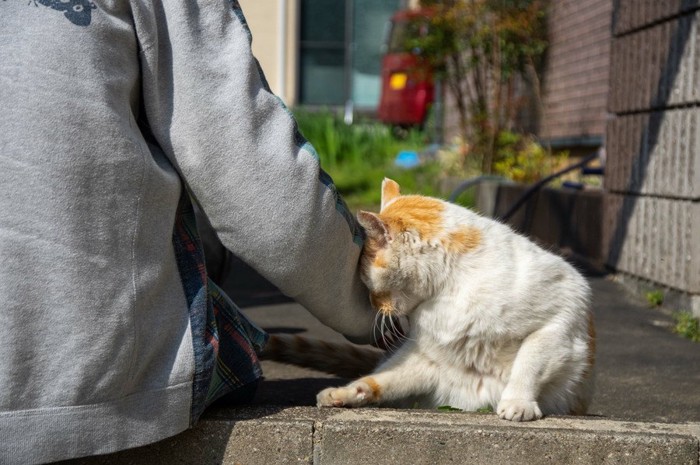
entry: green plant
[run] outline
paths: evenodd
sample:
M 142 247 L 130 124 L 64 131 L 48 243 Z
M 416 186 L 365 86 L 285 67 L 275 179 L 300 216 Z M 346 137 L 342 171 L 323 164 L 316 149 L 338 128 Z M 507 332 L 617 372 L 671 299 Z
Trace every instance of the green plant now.
M 340 164 L 348 164 L 358 166 L 381 166 L 396 155 L 401 150 L 416 150 L 424 146 L 424 134 L 417 130 L 410 130 L 404 139 L 399 140 L 394 137 L 389 127 L 372 121 L 359 121 L 351 125 L 346 125 L 339 115 L 329 110 L 313 111 L 298 108 L 293 111 L 301 133 L 314 147 L 319 155 L 323 168 L 330 171 Z
M 518 111 L 527 100 L 527 95 L 531 93 L 541 113 L 540 80 L 538 75 L 547 44 L 546 12 L 547 0 L 423 0 L 420 4 L 431 9 L 430 26 L 426 34 L 411 36 L 404 47 L 409 50 L 421 50 L 420 55 L 430 66 L 452 96 L 458 113 L 460 130 L 464 140 L 469 140 L 474 147 L 473 156 L 479 157 L 483 173 L 492 173 L 496 155 L 496 140 L 502 130 L 513 127 Z M 523 84 L 529 85 L 531 92 L 521 92 Z
M 464 410 L 458 408 L 447 405 L 442 405 L 444 406 L 439 406 L 438 405 L 437 410 L 441 411 L 452 412 L 460 412 Z
M 346 125 L 339 116 L 328 110 L 313 112 L 302 109 L 295 109 L 295 114 L 301 133 L 314 146 L 323 168 L 332 178 L 338 190 L 352 210 L 364 209 L 376 212 L 380 203 L 381 193 L 380 188 L 383 177 L 389 177 L 401 184 L 402 192 L 436 196 L 440 196 L 439 183 L 442 171 L 438 163 L 430 160 L 424 160 L 420 166 L 409 170 L 395 166 L 394 161 L 398 153 L 403 150 L 412 150 L 420 152 L 425 143 L 425 135 L 417 130 L 412 130 L 401 140 L 396 139 L 388 126 L 372 121 L 360 121 L 352 125 Z
M 437 410 L 441 411 L 452 412 L 461 412 L 464 410 L 459 408 L 453 407 L 449 405 L 445 405 L 437 407 Z M 493 413 L 494 411 L 492 406 L 488 405 L 487 406 L 476 409 L 477 414 L 478 413 Z
M 659 290 L 654 290 L 652 291 L 646 292 L 645 297 L 650 306 L 657 307 L 662 305 L 664 300 L 664 293 Z
M 676 333 L 695 342 L 700 342 L 700 321 L 689 312 L 675 312 L 674 317 L 676 324 L 673 330 Z
M 419 194 L 433 196 L 440 196 L 438 179 L 442 173 L 436 163 L 428 163 L 409 170 L 402 169 L 393 165 L 393 158 L 380 166 L 356 165 L 339 165 L 328 171 L 332 177 L 338 189 L 352 210 L 363 209 L 377 211 L 381 198 L 381 182 L 386 177 L 393 179 L 401 186 L 401 192 L 405 194 Z
M 517 182 L 529 183 L 536 182 L 554 171 L 557 166 L 567 159 L 569 153 L 563 152 L 554 157 L 550 155 L 547 150 L 535 141 L 533 137 L 508 131 L 501 131 L 498 135 L 495 161 L 494 166 L 494 173 L 511 179 Z

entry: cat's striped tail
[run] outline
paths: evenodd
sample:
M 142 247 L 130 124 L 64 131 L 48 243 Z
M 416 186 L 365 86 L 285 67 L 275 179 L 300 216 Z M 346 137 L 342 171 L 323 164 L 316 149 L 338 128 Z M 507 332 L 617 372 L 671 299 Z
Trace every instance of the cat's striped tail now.
M 314 369 L 345 378 L 356 378 L 368 374 L 374 370 L 383 356 L 383 352 L 372 348 L 359 346 L 348 343 L 337 343 L 295 335 L 279 334 L 271 334 L 268 342 L 260 355 L 261 359 L 281 362 Z

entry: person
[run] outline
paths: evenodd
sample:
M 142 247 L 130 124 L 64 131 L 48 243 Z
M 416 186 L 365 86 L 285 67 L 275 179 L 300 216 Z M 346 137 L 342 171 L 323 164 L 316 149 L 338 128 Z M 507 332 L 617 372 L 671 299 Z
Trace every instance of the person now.
M 357 271 L 362 235 L 311 147 L 300 134 L 292 116 L 270 91 L 251 52 L 250 34 L 238 4 L 232 0 L 175 2 L 73 0 L 65 1 L 0 2 L 2 41 L 0 53 L 2 117 L 0 121 L 0 431 L 0 463 L 38 463 L 111 452 L 160 440 L 193 426 L 205 407 L 223 396 L 247 392 L 260 376 L 256 353 L 264 345 L 266 334 L 247 321 L 207 277 L 193 212 L 193 201 L 203 210 L 224 245 L 322 321 L 355 342 L 370 342 L 374 315 Z

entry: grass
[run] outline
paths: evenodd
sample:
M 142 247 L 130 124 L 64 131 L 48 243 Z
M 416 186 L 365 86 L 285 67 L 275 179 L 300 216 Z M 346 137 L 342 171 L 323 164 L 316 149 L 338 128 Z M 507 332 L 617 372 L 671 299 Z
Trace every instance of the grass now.
M 393 158 L 401 150 L 411 150 L 420 149 L 424 144 L 424 135 L 418 131 L 409 131 L 405 139 L 399 140 L 393 136 L 389 127 L 369 120 L 359 120 L 351 125 L 345 124 L 340 116 L 328 110 L 316 111 L 312 112 L 304 109 L 297 109 L 294 113 L 302 133 L 315 147 L 325 168 L 330 170 L 339 165 L 348 165 L 360 166 L 369 164 L 375 166 L 386 162 L 388 158 Z
M 645 294 L 646 299 L 650 306 L 655 307 L 662 306 L 664 299 L 664 293 L 659 290 L 653 290 L 655 291 L 650 291 Z
M 378 166 L 340 165 L 328 170 L 340 192 L 352 210 L 363 209 L 373 211 L 377 211 L 381 198 L 381 182 L 386 177 L 393 179 L 401 186 L 401 192 L 405 194 L 419 194 L 433 196 L 440 196 L 437 186 L 437 179 L 440 173 L 440 168 L 434 164 L 428 164 L 409 170 L 402 169 L 394 166 L 390 161 Z
M 678 311 L 673 313 L 673 318 L 676 324 L 672 327 L 672 331 L 676 334 L 696 342 L 700 342 L 700 321 L 689 312 L 683 311 Z M 654 307 L 658 307 L 662 305 L 664 301 L 664 293 L 659 290 L 655 290 L 646 292 L 645 297 L 650 306 Z
M 314 147 L 319 155 L 323 169 L 332 177 L 338 190 L 353 211 L 361 209 L 376 211 L 380 202 L 381 181 L 386 177 L 390 177 L 400 184 L 403 193 L 415 193 L 433 196 L 441 196 L 438 187 L 442 170 L 436 162 L 426 161 L 416 168 L 404 169 L 394 165 L 394 161 L 399 151 L 408 150 L 420 152 L 427 144 L 425 133 L 416 130 L 408 131 L 404 138 L 398 139 L 393 135 L 390 127 L 373 121 L 359 121 L 351 125 L 346 125 L 339 116 L 329 111 L 312 112 L 298 108 L 294 113 L 302 134 Z
M 453 407 L 449 405 L 438 406 L 437 409 L 438 411 L 449 412 L 462 412 L 463 410 L 459 408 Z M 476 413 L 493 413 L 494 411 L 493 407 L 489 405 L 487 405 L 487 406 L 479 408 L 480 409 L 475 410 Z
M 676 323 L 673 329 L 674 332 L 679 335 L 695 342 L 700 342 L 700 321 L 689 312 L 676 312 L 674 315 L 674 319 Z
M 444 405 L 442 406 L 438 406 L 437 409 L 438 411 L 451 412 L 462 412 L 463 410 L 459 408 L 453 407 L 448 405 Z

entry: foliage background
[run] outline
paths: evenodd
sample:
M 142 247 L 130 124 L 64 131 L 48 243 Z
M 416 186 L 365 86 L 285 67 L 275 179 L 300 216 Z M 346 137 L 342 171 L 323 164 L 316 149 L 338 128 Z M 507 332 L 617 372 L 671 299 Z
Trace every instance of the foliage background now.
M 547 45 L 546 0 L 423 0 L 421 3 L 428 13 L 430 24 L 427 34 L 409 39 L 405 49 L 420 51 L 420 56 L 442 82 L 454 101 L 459 118 L 459 128 L 462 139 L 470 143 L 472 158 L 479 158 L 482 173 L 492 173 L 498 160 L 499 141 L 504 131 L 511 132 L 515 131 L 519 110 L 525 105 L 535 109 L 534 116 L 541 118 L 540 72 Z
M 369 120 L 361 120 L 347 126 L 339 115 L 330 110 L 312 111 L 296 109 L 295 114 L 301 133 L 314 147 L 319 155 L 323 169 L 332 177 L 339 191 L 352 210 L 365 209 L 377 211 L 380 203 L 380 189 L 383 178 L 388 176 L 401 184 L 402 192 L 436 196 L 444 195 L 440 188 L 440 180 L 444 175 L 444 171 L 436 160 L 424 158 L 420 166 L 410 169 L 401 168 L 393 164 L 397 154 L 403 150 L 422 152 L 428 144 L 425 133 L 416 129 L 408 131 L 403 139 L 397 139 L 389 126 Z

